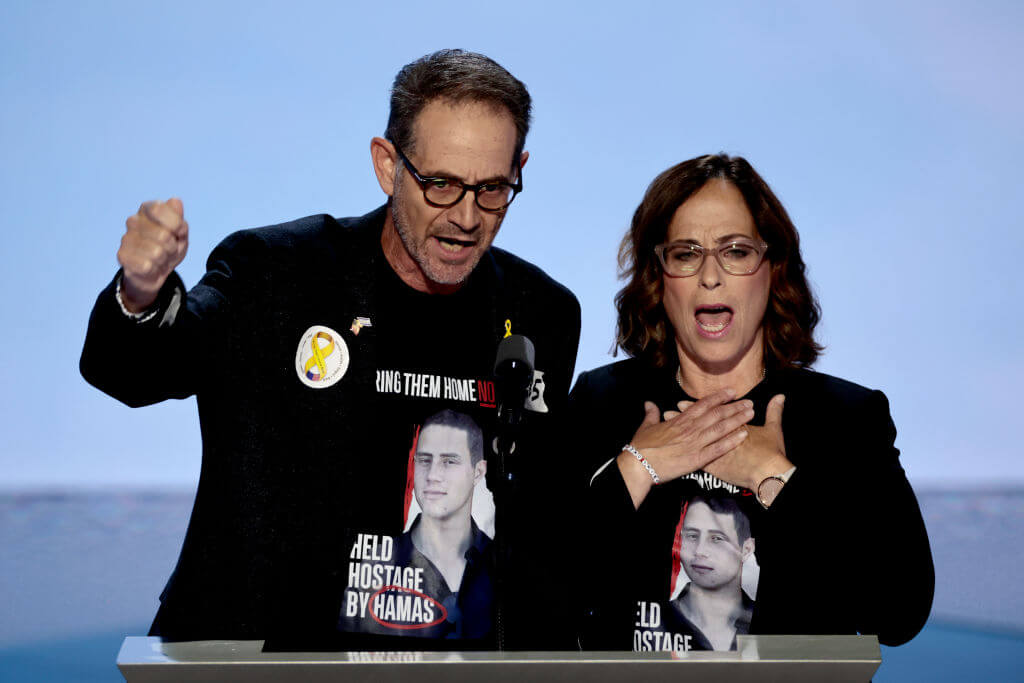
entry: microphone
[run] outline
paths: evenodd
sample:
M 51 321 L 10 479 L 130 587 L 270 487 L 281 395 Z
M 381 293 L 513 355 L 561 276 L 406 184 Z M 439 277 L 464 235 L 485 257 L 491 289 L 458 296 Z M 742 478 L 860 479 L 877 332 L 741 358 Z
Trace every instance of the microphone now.
M 534 345 L 530 339 L 522 335 L 509 335 L 501 340 L 498 347 L 494 369 L 497 406 L 497 416 L 499 425 L 508 428 L 517 426 L 521 420 L 526 399 L 533 383 L 535 351 Z
M 495 498 L 495 551 L 497 558 L 494 589 L 497 643 L 500 650 L 505 648 L 504 624 L 511 595 L 508 590 L 511 571 L 512 543 L 509 538 L 517 532 L 508 526 L 509 520 L 518 518 L 514 509 L 520 496 L 515 492 L 518 487 L 513 475 L 512 454 L 515 449 L 515 437 L 525 409 L 526 399 L 533 383 L 535 356 L 534 343 L 523 335 L 506 335 L 498 345 L 494 369 L 497 411 L 496 432 L 492 447 L 497 458 L 494 469 L 488 469 L 488 481 L 493 481 L 492 491 Z

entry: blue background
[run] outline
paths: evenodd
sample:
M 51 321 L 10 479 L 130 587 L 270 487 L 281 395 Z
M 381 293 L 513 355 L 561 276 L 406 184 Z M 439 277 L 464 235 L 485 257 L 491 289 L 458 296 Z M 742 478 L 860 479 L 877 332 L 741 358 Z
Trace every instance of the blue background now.
M 93 639 L 143 628 L 177 552 L 199 466 L 199 431 L 192 399 L 133 412 L 85 384 L 76 371 L 91 302 L 112 275 L 124 220 L 145 199 L 181 196 L 191 227 L 191 250 L 180 271 L 188 285 L 197 282 L 210 249 L 231 231 L 311 214 L 360 215 L 384 201 L 370 167 L 369 139 L 384 132 L 390 81 L 402 64 L 441 47 L 462 47 L 491 55 L 527 84 L 536 103 L 524 192 L 517 200 L 496 243 L 537 263 L 576 292 L 584 309 L 578 370 L 606 364 L 613 335 L 616 247 L 648 182 L 663 169 L 685 158 L 717 150 L 746 156 L 775 189 L 799 228 L 810 275 L 825 312 L 819 338 L 829 348 L 817 368 L 885 391 L 891 400 L 904 465 L 918 490 L 969 492 L 928 518 L 937 556 L 971 542 L 976 551 L 939 578 L 953 624 L 995 624 L 1019 650 L 1023 601 L 1010 575 L 1019 560 L 1019 535 L 981 493 L 1024 491 L 1018 388 L 1024 379 L 1019 161 L 1024 151 L 1021 30 L 1024 6 L 1010 2 L 687 3 L 634 1 L 626 4 L 527 2 L 494 4 L 269 2 L 9 2 L 0 5 L 0 204 L 4 227 L 0 259 L 0 482 L 0 524 L 8 550 L 0 568 L 0 600 L 17 608 L 0 612 L 0 647 Z M 171 516 L 137 502 L 141 491 L 177 492 Z M 110 544 L 152 542 L 143 570 Z M 84 587 L 97 597 L 92 602 L 59 598 Z M 72 514 L 62 506 L 70 499 L 92 511 Z M 993 549 L 1007 562 L 994 569 L 988 559 Z
M 442 46 L 461 46 L 494 56 L 528 85 L 536 102 L 525 185 L 496 243 L 536 262 L 578 294 L 584 309 L 579 369 L 604 364 L 613 336 L 616 246 L 646 186 L 656 174 L 679 160 L 718 150 L 745 155 L 777 191 L 801 232 L 806 261 L 825 313 L 820 337 L 829 349 L 818 368 L 888 392 L 906 465 L 915 481 L 1024 482 L 1024 460 L 1019 458 L 1016 389 L 1024 379 L 1020 262 L 1024 246 L 1019 205 L 1024 109 L 1020 4 L 864 3 L 706 3 L 634 2 L 618 5 L 530 2 L 481 8 L 420 3 L 290 3 L 287 10 L 270 3 L 6 3 L 0 13 L 0 174 L 0 199 L 5 227 L 0 268 L 0 319 L 8 321 L 0 342 L 0 463 L 4 485 L 191 484 L 197 475 L 199 438 L 192 400 L 132 413 L 84 384 L 75 368 L 88 312 L 98 290 L 111 278 L 124 221 L 144 199 L 182 196 L 192 230 L 190 252 L 180 271 L 189 285 L 198 280 L 211 247 L 232 231 L 319 212 L 358 216 L 384 201 L 370 166 L 369 139 L 384 130 L 390 81 L 403 63 Z

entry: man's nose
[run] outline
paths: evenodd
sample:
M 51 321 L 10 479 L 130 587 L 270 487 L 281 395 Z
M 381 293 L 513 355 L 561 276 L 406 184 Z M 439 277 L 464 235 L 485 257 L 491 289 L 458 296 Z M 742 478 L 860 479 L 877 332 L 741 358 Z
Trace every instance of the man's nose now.
M 435 460 L 431 462 L 430 466 L 428 467 L 426 475 L 428 481 L 439 481 L 441 478 L 441 469 L 440 471 L 441 464 Z
M 480 227 L 483 218 L 482 211 L 476 203 L 476 196 L 474 192 L 467 190 L 458 203 L 448 209 L 448 215 L 449 221 L 457 226 L 461 230 L 465 232 L 473 232 Z

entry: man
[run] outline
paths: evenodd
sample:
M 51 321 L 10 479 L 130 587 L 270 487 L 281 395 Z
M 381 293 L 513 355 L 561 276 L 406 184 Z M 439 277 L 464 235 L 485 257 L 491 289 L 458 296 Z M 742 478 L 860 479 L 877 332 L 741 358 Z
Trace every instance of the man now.
M 493 587 L 491 538 L 479 528 L 473 516 L 474 490 L 486 474 L 482 431 L 472 418 L 462 413 L 447 408 L 427 419 L 419 432 L 413 457 L 413 492 L 420 510 L 408 531 L 394 541 L 393 566 L 413 569 L 414 589 L 430 601 L 425 609 L 415 610 L 406 585 L 396 596 L 391 591 L 376 600 L 372 614 L 361 614 L 359 618 L 373 620 L 378 626 L 369 625 L 375 634 L 404 630 L 411 636 L 478 639 L 486 637 L 493 629 Z M 385 618 L 390 600 L 404 600 L 409 604 L 404 613 L 394 610 L 397 618 Z M 353 608 L 344 618 L 356 616 Z
M 684 511 L 684 518 L 680 533 L 680 556 L 683 568 L 690 582 L 671 603 L 670 614 L 666 616 L 666 629 L 674 633 L 687 633 L 693 636 L 693 649 L 727 650 L 736 649 L 736 635 L 748 633 L 754 603 L 742 591 L 742 571 L 744 562 L 754 551 L 754 543 L 747 518 L 735 500 L 731 498 L 697 496 L 690 500 Z
M 336 219 L 322 215 L 231 235 L 210 254 L 206 276 L 188 294 L 174 270 L 187 251 L 188 226 L 180 199 L 145 203 L 128 219 L 118 256 L 122 269 L 99 297 L 91 318 L 80 368 L 88 381 L 131 406 L 197 395 L 203 438 L 203 463 L 193 514 L 179 560 L 164 592 L 151 633 L 179 639 L 254 638 L 282 632 L 318 635 L 338 625 L 346 588 L 365 606 L 379 588 L 375 573 L 385 560 L 385 539 L 400 534 L 410 428 L 441 408 L 455 405 L 489 428 L 494 420 L 492 365 L 498 340 L 509 331 L 531 337 L 537 349 L 536 367 L 545 374 L 548 413 L 529 413 L 519 445 L 524 454 L 542 449 L 567 393 L 578 341 L 579 307 L 574 297 L 537 268 L 491 245 L 521 184 L 531 103 L 525 86 L 492 60 L 476 54 L 446 49 L 405 66 L 394 80 L 386 135 L 371 141 L 371 162 L 388 204 L 360 218 Z M 522 481 L 542 489 L 546 484 L 543 469 L 523 457 Z M 546 646 L 515 626 L 506 645 Z M 376 647 L 356 630 L 343 633 L 343 647 Z M 522 517 L 508 530 L 511 544 L 524 537 L 531 520 Z
M 458 592 L 466 567 L 466 556 L 472 546 L 481 551 L 489 540 L 472 519 L 473 491 L 486 472 L 486 462 L 483 458 L 483 436 L 481 430 L 469 416 L 447 409 L 427 419 L 420 433 L 414 457 L 414 496 L 422 511 L 413 524 L 408 533 L 414 547 L 432 563 L 451 592 Z

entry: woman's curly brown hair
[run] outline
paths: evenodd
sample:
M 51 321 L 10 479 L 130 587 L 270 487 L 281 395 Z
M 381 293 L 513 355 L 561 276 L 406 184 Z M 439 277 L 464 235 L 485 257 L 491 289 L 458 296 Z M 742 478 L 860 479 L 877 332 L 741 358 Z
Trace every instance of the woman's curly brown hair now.
M 698 157 L 669 168 L 653 180 L 634 215 L 631 226 L 621 244 L 618 257 L 620 278 L 628 282 L 614 297 L 618 315 L 616 345 L 632 356 L 646 359 L 658 368 L 674 364 L 676 357 L 672 329 L 662 304 L 663 289 L 661 268 L 654 251 L 655 246 L 665 241 L 669 226 L 677 208 L 712 179 L 723 179 L 733 184 L 742 194 L 761 238 L 769 245 L 766 257 L 771 269 L 769 302 L 764 316 L 765 365 L 774 368 L 811 366 L 823 349 L 812 336 L 820 317 L 820 308 L 807 282 L 796 229 L 784 208 L 767 184 L 744 158 L 719 154 Z

